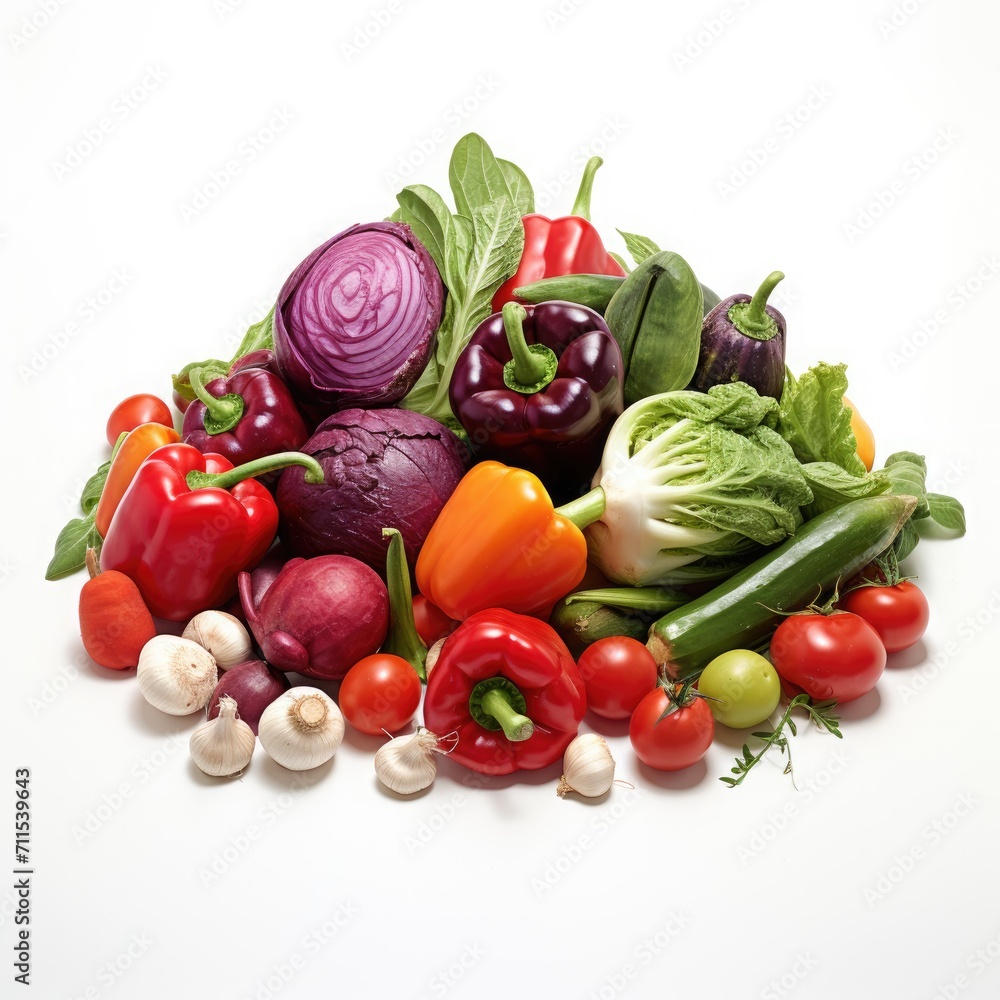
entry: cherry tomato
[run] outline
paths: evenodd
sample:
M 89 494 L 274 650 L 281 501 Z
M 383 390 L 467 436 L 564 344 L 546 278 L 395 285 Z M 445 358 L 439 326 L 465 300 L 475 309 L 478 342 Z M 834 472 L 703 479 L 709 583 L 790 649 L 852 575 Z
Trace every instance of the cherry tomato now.
M 714 735 L 714 718 L 705 699 L 693 696 L 685 705 L 662 716 L 671 702 L 663 686 L 658 686 L 642 698 L 631 715 L 629 727 L 629 737 L 636 754 L 643 763 L 655 769 L 667 771 L 682 770 L 702 759 L 710 746 Z
M 854 434 L 857 445 L 856 453 L 869 472 L 872 468 L 874 463 L 875 449 L 875 442 L 872 430 L 851 401 L 845 396 L 842 401 L 851 411 L 851 429 Z
M 653 690 L 657 682 L 657 666 L 654 658 L 644 644 L 633 638 L 622 636 L 608 636 L 594 642 L 581 653 L 578 665 L 586 687 L 587 705 L 595 714 L 608 719 L 627 719 L 644 696 Z
M 460 623 L 450 618 L 438 607 L 432 603 L 423 594 L 417 593 L 412 596 L 412 605 L 415 625 L 418 635 L 425 645 L 429 647 L 439 640 L 451 634 Z
M 698 690 L 709 698 L 708 705 L 715 719 L 727 727 L 739 729 L 755 726 L 767 719 L 776 708 L 781 696 L 781 688 L 778 675 L 773 666 L 762 656 L 750 650 L 739 649 L 723 653 L 712 660 L 704 669 L 698 681 Z
M 372 735 L 378 735 L 384 731 L 394 732 L 404 727 L 413 717 L 419 704 L 422 684 L 413 667 L 401 657 L 391 654 L 374 654 L 357 662 L 344 677 L 339 692 L 339 705 L 347 721 L 359 731 Z
M 770 645 L 771 660 L 781 679 L 799 688 L 816 700 L 833 699 L 842 703 L 855 699 L 873 689 L 886 666 L 886 650 L 874 628 L 857 615 L 842 611 L 835 611 L 830 614 L 810 613 L 789 615 L 775 632 Z
M 891 586 L 866 586 L 851 591 L 837 604 L 841 609 L 858 615 L 870 624 L 880 637 L 888 653 L 898 652 L 915 644 L 925 632 L 929 619 L 929 609 L 925 594 L 916 586 L 907 580 Z
M 145 423 L 155 423 L 173 427 L 171 412 L 167 404 L 152 394 L 138 394 L 126 398 L 114 408 L 107 422 L 106 434 L 109 445 L 113 447 L 123 432 L 128 432 Z

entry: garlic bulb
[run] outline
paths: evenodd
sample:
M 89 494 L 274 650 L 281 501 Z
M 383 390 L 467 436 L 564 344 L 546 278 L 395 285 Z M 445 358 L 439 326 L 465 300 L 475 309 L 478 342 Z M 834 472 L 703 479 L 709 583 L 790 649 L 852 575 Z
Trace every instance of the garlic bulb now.
M 394 737 L 376 751 L 374 762 L 377 778 L 389 789 L 400 794 L 411 794 L 428 787 L 436 776 L 436 764 L 433 754 L 437 749 L 438 737 L 425 729 L 419 727 L 414 734 Z
M 187 715 L 203 709 L 210 699 L 218 680 L 218 670 L 214 657 L 200 645 L 188 639 L 171 635 L 158 635 L 147 641 L 140 654 L 137 667 L 137 678 L 140 691 L 148 703 L 159 710 L 172 715 Z
M 253 754 L 256 740 L 253 731 L 249 725 L 238 718 L 236 700 L 228 696 L 220 698 L 218 716 L 196 729 L 190 739 L 190 751 L 195 764 L 206 774 L 214 776 L 230 776 L 243 770 L 248 764 Z
M 556 793 L 562 798 L 569 791 L 575 791 L 587 797 L 595 797 L 606 793 L 610 788 L 614 780 L 615 763 L 607 743 L 601 735 L 593 733 L 586 733 L 578 736 L 569 744 L 564 755 L 564 773 L 559 782 Z
M 333 757 L 343 738 L 345 725 L 340 709 L 323 691 L 315 687 L 302 686 L 292 688 L 267 706 L 261 716 L 258 728 L 258 738 L 265 751 L 279 764 L 291 770 L 304 770 L 321 765 Z
M 182 637 L 197 643 L 213 655 L 220 669 L 226 669 L 250 659 L 252 655 L 251 639 L 245 627 L 235 616 L 221 611 L 211 610 L 199 613 L 189 622 L 182 633 Z

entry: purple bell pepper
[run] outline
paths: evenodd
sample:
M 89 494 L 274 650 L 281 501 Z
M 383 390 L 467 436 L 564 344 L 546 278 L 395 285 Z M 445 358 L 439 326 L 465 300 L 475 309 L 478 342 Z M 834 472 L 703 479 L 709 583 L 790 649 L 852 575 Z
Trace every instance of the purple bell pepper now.
M 560 300 L 524 306 L 511 301 L 481 324 L 458 359 L 450 384 L 450 404 L 481 458 L 490 458 L 536 473 L 557 503 L 576 496 L 589 487 L 592 475 L 599 465 L 607 429 L 623 409 L 623 365 L 620 347 L 600 314 L 586 307 Z

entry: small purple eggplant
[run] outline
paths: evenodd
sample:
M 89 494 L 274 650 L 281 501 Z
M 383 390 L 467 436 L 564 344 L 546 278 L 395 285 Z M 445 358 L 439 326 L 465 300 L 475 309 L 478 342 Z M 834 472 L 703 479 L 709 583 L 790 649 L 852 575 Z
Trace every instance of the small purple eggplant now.
M 750 385 L 761 395 L 780 399 L 785 377 L 785 319 L 778 310 L 766 303 L 775 286 L 785 277 L 781 271 L 774 271 L 764 281 L 752 297 L 741 293 L 722 300 L 704 317 L 698 364 L 689 388 L 704 392 L 715 385 L 741 380 Z

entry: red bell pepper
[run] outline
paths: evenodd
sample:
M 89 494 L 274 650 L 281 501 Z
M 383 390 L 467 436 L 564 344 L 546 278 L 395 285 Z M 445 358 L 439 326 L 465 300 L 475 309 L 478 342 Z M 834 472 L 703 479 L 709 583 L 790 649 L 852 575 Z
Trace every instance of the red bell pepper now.
M 235 594 L 238 572 L 251 569 L 260 561 L 275 537 L 278 521 L 277 507 L 269 492 L 252 478 L 291 464 L 305 464 L 310 481 L 322 482 L 322 468 L 308 456 L 292 452 L 272 456 L 235 468 L 223 456 L 178 443 L 156 449 L 141 465 L 115 513 L 101 549 L 101 568 L 126 573 L 136 584 L 151 613 L 168 620 L 185 621 L 200 611 L 219 606 Z
M 535 213 L 523 216 L 524 247 L 517 271 L 496 292 L 492 301 L 492 312 L 499 312 L 505 302 L 517 300 L 513 290 L 544 278 L 577 274 L 597 274 L 623 276 L 626 272 L 604 247 L 600 235 L 589 220 L 590 202 L 595 172 L 604 161 L 596 155 L 588 161 L 577 197 L 570 216 L 554 219 Z
M 442 736 L 453 734 L 457 742 L 449 756 L 470 769 L 484 774 L 501 775 L 521 769 L 540 769 L 558 761 L 577 732 L 586 708 L 584 683 L 572 655 L 552 627 L 534 618 L 495 608 L 473 614 L 447 638 L 429 675 L 424 707 L 425 726 Z

